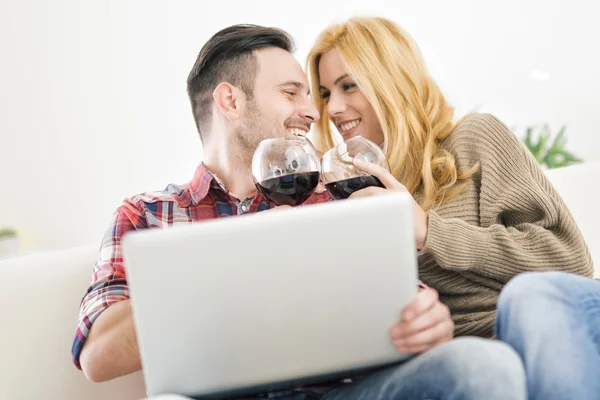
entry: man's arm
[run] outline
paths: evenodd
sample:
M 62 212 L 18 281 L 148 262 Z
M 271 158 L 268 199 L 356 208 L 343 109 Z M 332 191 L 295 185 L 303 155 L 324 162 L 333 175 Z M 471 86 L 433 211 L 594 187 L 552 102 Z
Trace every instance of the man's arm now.
M 127 232 L 148 228 L 143 212 L 137 202 L 128 199 L 116 212 L 112 223 L 107 230 L 102 241 L 99 258 L 95 265 L 91 284 L 81 302 L 79 319 L 72 350 L 74 364 L 83 371 L 88 379 L 95 382 L 105 381 L 141 369 L 136 336 L 129 297 L 129 290 L 121 246 L 121 239 Z
M 130 300 L 128 299 L 116 303 L 109 307 L 96 319 L 91 328 L 80 355 L 80 365 L 86 377 L 92 382 L 102 382 L 140 370 L 141 365 Z

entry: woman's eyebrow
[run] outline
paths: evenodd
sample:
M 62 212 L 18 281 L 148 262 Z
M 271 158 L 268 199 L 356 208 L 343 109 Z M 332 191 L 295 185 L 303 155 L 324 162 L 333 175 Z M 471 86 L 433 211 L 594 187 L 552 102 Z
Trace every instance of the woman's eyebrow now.
M 336 85 L 342 80 L 350 76 L 347 73 L 337 78 L 334 83 L 334 87 Z M 320 85 L 319 89 L 322 90 L 328 90 L 327 88 L 321 85 Z

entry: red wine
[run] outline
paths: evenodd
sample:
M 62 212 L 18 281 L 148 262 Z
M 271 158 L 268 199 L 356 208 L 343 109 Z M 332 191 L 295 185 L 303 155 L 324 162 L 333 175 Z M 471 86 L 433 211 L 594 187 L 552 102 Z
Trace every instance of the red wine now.
M 319 172 L 308 172 L 306 173 L 298 173 L 280 176 L 280 177 L 268 179 L 257 184 L 257 188 L 262 195 L 270 201 L 278 205 L 289 205 L 293 206 L 301 204 L 309 198 L 314 192 L 319 182 Z
M 378 178 L 370 175 L 365 175 L 329 183 L 325 185 L 331 195 L 338 200 L 347 198 L 354 192 L 361 189 L 372 186 L 385 187 Z

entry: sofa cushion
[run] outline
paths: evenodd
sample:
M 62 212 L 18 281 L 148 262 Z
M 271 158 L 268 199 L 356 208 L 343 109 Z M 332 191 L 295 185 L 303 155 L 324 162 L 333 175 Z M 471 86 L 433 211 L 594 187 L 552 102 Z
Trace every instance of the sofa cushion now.
M 600 210 L 596 202 L 600 197 L 600 185 L 598 185 L 600 174 L 600 162 L 596 161 L 545 171 L 548 177 L 570 210 L 586 242 L 594 263 L 596 277 L 600 277 Z
M 3 360 L 0 364 L 0 376 L 4 377 L 0 386 L 0 399 L 84 399 L 88 400 L 121 399 L 137 399 L 145 397 L 145 392 L 142 374 L 137 373 L 99 384 L 90 383 L 81 371 L 77 370 L 71 360 L 71 348 L 75 332 L 80 300 L 90 282 L 92 268 L 98 253 L 98 246 L 86 246 L 78 248 L 15 258 L 0 262 L 0 353 Z

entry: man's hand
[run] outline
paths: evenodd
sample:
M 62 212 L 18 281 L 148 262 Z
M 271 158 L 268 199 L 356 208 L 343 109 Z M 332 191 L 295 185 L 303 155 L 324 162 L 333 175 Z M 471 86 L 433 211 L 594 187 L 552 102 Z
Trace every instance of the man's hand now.
M 392 329 L 392 341 L 397 350 L 402 353 L 413 354 L 423 352 L 437 345 L 452 339 L 454 331 L 454 324 L 448 307 L 439 301 L 438 294 L 436 290 L 429 288 L 425 289 L 421 289 L 414 301 L 405 308 L 402 313 L 401 320 Z
M 327 191 L 327 190 L 324 184 L 322 179 L 320 179 L 317 187 L 315 191 L 316 194 L 321 194 Z

